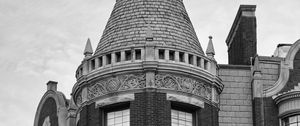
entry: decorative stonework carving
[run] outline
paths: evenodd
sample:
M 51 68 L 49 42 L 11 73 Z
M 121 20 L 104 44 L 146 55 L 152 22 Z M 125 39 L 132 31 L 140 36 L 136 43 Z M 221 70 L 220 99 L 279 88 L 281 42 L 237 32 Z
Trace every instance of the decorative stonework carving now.
M 194 79 L 186 77 L 173 75 L 167 74 L 157 74 L 155 77 L 155 83 L 157 88 L 168 89 L 180 91 L 184 92 L 189 93 L 203 97 L 211 101 L 212 89 L 210 86 L 203 83 Z
M 88 99 L 92 99 L 96 97 L 104 95 L 112 92 L 128 90 L 135 89 L 140 89 L 145 87 L 145 74 L 131 74 L 129 75 L 122 75 L 114 77 L 107 78 L 95 83 L 89 87 L 88 88 Z
M 77 94 L 76 101 L 76 103 L 79 107 L 82 102 L 82 93 L 81 92 Z

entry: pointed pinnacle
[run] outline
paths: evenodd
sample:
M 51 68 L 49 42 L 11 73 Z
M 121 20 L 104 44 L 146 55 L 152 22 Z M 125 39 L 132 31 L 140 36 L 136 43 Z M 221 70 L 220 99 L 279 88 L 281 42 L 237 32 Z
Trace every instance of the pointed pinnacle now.
M 84 54 L 85 56 L 92 55 L 93 54 L 93 50 L 91 44 L 89 37 L 88 39 L 85 47 Z
M 206 52 L 207 55 L 211 55 L 214 56 L 215 54 L 214 48 L 212 40 L 212 36 L 209 36 L 209 41 Z

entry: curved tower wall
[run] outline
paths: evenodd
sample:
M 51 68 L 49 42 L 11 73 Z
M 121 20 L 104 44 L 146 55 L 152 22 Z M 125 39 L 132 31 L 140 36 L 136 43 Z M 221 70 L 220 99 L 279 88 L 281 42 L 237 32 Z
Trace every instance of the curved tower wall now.
M 182 0 L 117 0 L 113 11 L 105 29 L 102 37 L 94 54 L 88 43 L 85 52 L 85 57 L 76 72 L 77 81 L 72 90 L 72 97 L 79 108 L 76 112 L 77 118 L 76 123 L 78 126 L 97 125 L 106 125 L 108 119 L 107 115 L 112 112 L 122 110 L 130 112 L 130 126 L 139 126 L 156 125 L 171 126 L 172 120 L 172 113 L 182 111 L 187 112 L 192 114 L 193 125 L 218 125 L 219 96 L 223 88 L 223 84 L 218 76 L 218 66 L 212 55 L 206 57 L 203 52 L 192 25 L 183 4 Z

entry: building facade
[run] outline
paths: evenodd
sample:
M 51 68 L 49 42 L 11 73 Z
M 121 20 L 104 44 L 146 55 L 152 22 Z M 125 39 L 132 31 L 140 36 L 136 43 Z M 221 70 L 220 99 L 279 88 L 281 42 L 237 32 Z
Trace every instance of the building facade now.
M 228 64 L 218 64 L 214 57 L 215 53 L 211 35 L 208 40 L 208 46 L 204 52 L 198 39 L 182 0 L 116 0 L 115 5 L 96 50 L 94 52 L 89 39 L 84 50 L 84 57 L 75 74 L 77 81 L 73 87 L 70 99 L 66 99 L 65 95 L 57 90 L 57 82 L 51 81 L 47 82 L 47 89 L 38 106 L 33 126 L 300 126 L 300 40 L 292 44 L 279 44 L 273 56 L 257 56 L 256 20 L 255 13 L 256 5 L 241 5 L 235 19 L 226 41 L 228 48 Z

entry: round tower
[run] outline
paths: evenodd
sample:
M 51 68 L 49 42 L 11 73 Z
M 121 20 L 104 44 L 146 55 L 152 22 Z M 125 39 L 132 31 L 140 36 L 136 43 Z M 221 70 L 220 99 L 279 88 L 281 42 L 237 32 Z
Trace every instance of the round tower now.
M 214 57 L 214 51 L 211 36 L 209 42 L 210 43 L 205 55 L 199 42 L 182 0 L 117 0 L 114 8 L 98 45 L 94 53 L 89 40 L 86 45 L 84 52 L 85 57 L 76 72 L 77 81 L 72 90 L 72 97 L 78 108 L 76 112 L 76 126 L 83 126 L 95 125 L 100 126 L 187 126 L 205 125 L 214 126 L 218 125 L 219 96 L 224 86 L 218 76 L 218 67 Z

